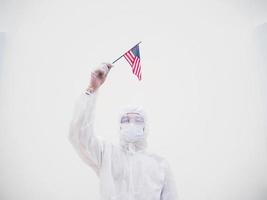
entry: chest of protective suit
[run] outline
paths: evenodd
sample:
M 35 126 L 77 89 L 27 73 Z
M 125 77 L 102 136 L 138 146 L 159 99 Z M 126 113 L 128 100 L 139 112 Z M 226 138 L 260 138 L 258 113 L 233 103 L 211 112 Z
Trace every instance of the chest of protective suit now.
M 102 175 L 102 181 L 106 182 L 101 184 L 105 185 L 102 192 L 107 194 L 106 199 L 125 199 L 123 200 L 145 199 L 147 200 L 152 199 L 154 200 L 159 199 L 162 187 L 164 180 L 164 172 L 159 159 L 153 155 L 148 154 L 144 152 L 133 152 L 124 151 L 119 148 L 112 147 L 109 155 L 110 157 L 103 160 L 103 166 L 105 169 Z

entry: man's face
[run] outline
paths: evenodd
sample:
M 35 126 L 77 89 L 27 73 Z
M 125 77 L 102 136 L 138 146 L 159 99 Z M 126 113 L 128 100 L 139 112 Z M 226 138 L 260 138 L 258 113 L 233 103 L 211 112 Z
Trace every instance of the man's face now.
M 145 123 L 144 118 L 141 114 L 133 112 L 127 112 L 129 113 L 125 113 L 121 118 L 120 125 L 120 130 L 121 136 L 125 141 L 130 142 L 135 142 L 140 141 L 145 139 L 145 133 L 144 135 L 145 127 Z

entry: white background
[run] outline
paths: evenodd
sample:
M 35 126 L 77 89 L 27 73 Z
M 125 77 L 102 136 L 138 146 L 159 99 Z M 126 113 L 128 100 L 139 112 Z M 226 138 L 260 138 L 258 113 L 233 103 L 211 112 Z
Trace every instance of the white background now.
M 52 0 L 44 1 L 22 0 L 0 0 L 0 181 L 0 200 L 19 200 L 97 199 L 99 195 L 98 179 L 92 170 L 83 163 L 75 153 L 67 138 L 69 123 L 72 116 L 74 104 L 78 96 L 87 87 L 91 70 L 101 62 L 111 62 L 136 43 L 142 41 L 140 47 L 143 79 L 140 83 L 131 73 L 130 67 L 124 58 L 117 62 L 99 93 L 96 111 L 96 132 L 103 137 L 115 142 L 118 138 L 118 112 L 121 106 L 129 104 L 141 104 L 147 110 L 149 121 L 149 150 L 167 158 L 174 174 L 180 199 L 187 200 L 267 200 L 267 106 L 266 55 L 267 41 L 266 37 L 267 7 L 266 1 L 224 1 L 220 0 L 186 1 L 134 1 Z

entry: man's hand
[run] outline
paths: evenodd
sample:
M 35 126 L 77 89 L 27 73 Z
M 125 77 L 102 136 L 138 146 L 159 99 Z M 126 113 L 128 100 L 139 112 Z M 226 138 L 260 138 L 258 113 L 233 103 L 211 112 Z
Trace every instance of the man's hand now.
M 107 63 L 103 63 L 96 69 L 91 73 L 91 78 L 90 83 L 87 89 L 87 91 L 94 92 L 103 84 L 110 70 L 113 66 L 112 64 Z

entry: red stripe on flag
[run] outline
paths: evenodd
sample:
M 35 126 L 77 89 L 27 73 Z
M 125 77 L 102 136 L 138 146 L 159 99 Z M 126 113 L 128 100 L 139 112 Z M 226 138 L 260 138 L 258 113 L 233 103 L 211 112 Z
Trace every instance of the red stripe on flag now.
M 138 59 L 137 65 L 137 69 L 136 73 L 138 73 L 140 70 L 140 60 Z
M 136 57 L 133 64 L 133 71 L 135 75 L 137 71 L 137 66 L 138 58 Z
M 130 55 L 133 61 L 134 61 L 134 60 L 136 56 L 131 52 L 133 51 L 129 51 L 129 55 Z
M 131 66 L 133 64 L 134 58 L 133 60 L 130 54 L 128 54 L 126 55 L 129 60 L 131 62 Z
M 140 59 L 138 59 L 137 67 L 137 71 L 136 74 L 139 74 L 140 70 L 141 70 Z
M 129 59 L 131 63 L 134 61 L 134 60 L 131 55 L 130 53 L 126 53 L 127 58 Z
M 137 76 L 139 76 L 141 67 L 139 63 L 138 63 L 137 67 L 135 68 L 137 68 L 136 73 Z
M 139 72 L 139 76 L 141 79 L 141 62 L 139 65 L 139 69 L 140 67 L 138 74 Z
M 124 56 L 127 61 L 131 66 L 132 64 L 128 57 L 126 55 Z
M 131 60 L 132 63 L 134 60 L 134 56 L 130 53 L 132 52 L 128 52 L 126 53 L 127 57 Z

